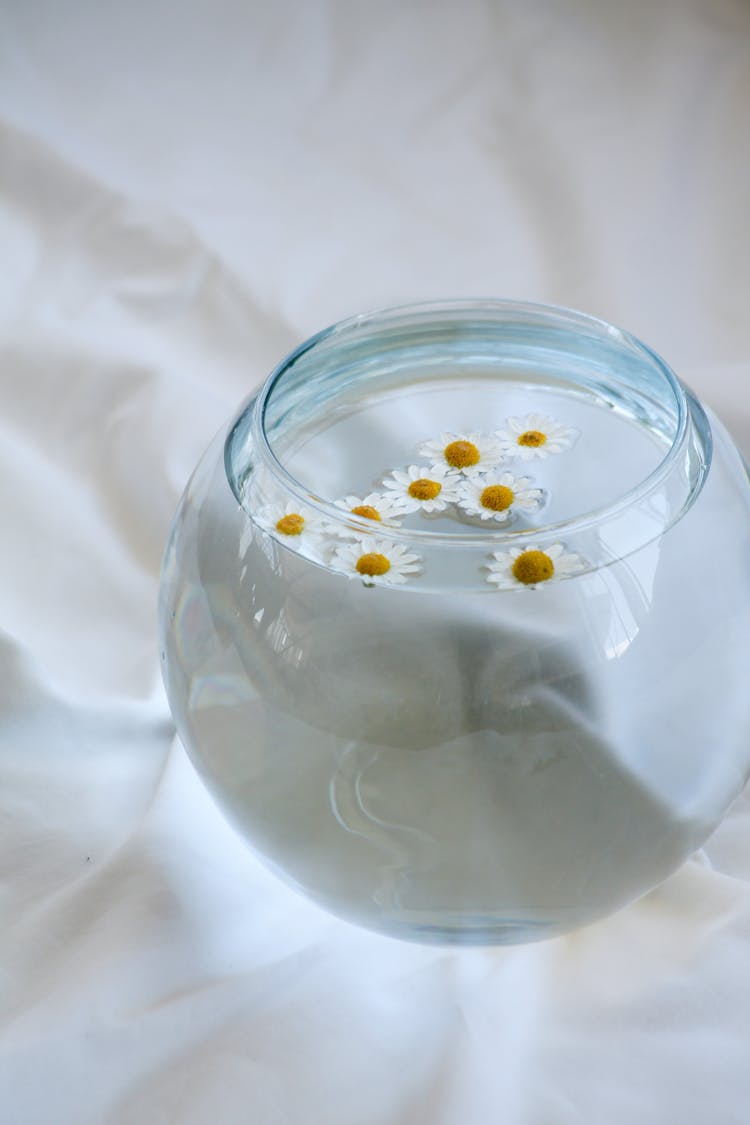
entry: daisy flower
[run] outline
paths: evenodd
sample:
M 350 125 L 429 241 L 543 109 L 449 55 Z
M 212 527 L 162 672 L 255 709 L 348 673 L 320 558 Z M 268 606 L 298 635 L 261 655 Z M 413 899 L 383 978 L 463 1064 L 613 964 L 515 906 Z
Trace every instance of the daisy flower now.
M 486 566 L 489 571 L 487 581 L 494 584 L 500 589 L 521 588 L 567 577 L 577 573 L 586 565 L 581 557 L 573 553 L 566 553 L 562 544 L 555 544 L 542 549 L 536 546 L 530 546 L 523 548 L 514 548 L 506 552 L 495 552 L 492 556 L 493 561 Z
M 295 500 L 266 505 L 258 514 L 258 523 L 281 541 L 298 550 L 304 550 L 317 547 L 324 530 L 321 522 L 315 513 L 300 505 Z
M 378 539 L 360 539 L 356 542 L 343 544 L 335 549 L 330 562 L 331 567 L 352 578 L 360 578 L 366 586 L 402 584 L 422 571 L 419 556 L 410 553 L 402 546 Z
M 509 472 L 503 472 L 465 479 L 462 484 L 458 504 L 467 514 L 479 517 L 483 520 L 493 519 L 498 522 L 506 521 L 515 510 L 532 511 L 542 505 L 543 491 L 532 487 L 532 479 L 527 477 L 516 477 Z
M 496 432 L 495 437 L 499 444 L 504 455 L 508 457 L 519 457 L 523 460 L 542 458 L 562 452 L 573 445 L 578 436 L 578 431 L 560 423 L 548 415 L 536 414 L 528 414 L 524 417 L 509 417 L 506 421 L 505 428 Z
M 401 510 L 405 513 L 421 510 L 427 513 L 444 511 L 449 505 L 458 501 L 460 486 L 463 478 L 456 472 L 449 469 L 447 465 L 436 464 L 430 467 L 411 465 L 405 471 L 395 470 L 383 481 L 384 487 L 391 492 L 401 506 Z
M 351 494 L 335 501 L 335 506 L 346 512 L 377 523 L 383 522 L 398 526 L 398 518 L 404 514 L 404 509 L 397 497 L 373 493 L 362 498 Z
M 432 464 L 442 466 L 469 475 L 487 471 L 497 466 L 504 458 L 503 448 L 496 436 L 474 432 L 470 433 L 460 433 L 444 432 L 437 438 L 426 441 L 418 448 L 419 455 L 429 459 Z

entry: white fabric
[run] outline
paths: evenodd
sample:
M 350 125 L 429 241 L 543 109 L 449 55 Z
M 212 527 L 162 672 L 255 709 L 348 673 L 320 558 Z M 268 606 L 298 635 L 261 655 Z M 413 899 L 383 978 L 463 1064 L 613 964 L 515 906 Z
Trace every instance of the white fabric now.
M 11 1125 L 144 1125 L 252 1122 L 264 1125 L 580 1125 L 744 1124 L 750 1102 L 750 804 L 744 795 L 700 855 L 644 900 L 581 933 L 530 947 L 466 951 L 418 947 L 378 937 L 336 921 L 280 885 L 224 824 L 175 740 L 160 680 L 154 616 L 160 555 L 176 500 L 197 457 L 232 409 L 295 343 L 339 317 L 385 303 L 463 295 L 511 296 L 576 306 L 625 326 L 653 345 L 721 416 L 750 454 L 750 389 L 748 385 L 750 10 L 744 0 L 605 0 L 317 2 L 27 0 L 0 5 L 0 507 L 3 531 L 0 559 L 0 867 L 0 1118 Z

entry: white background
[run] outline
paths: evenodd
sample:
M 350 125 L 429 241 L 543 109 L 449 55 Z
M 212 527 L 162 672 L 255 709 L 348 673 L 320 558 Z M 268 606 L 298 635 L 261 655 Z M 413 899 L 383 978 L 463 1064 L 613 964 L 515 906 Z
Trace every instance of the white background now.
M 622 325 L 650 343 L 723 418 L 750 454 L 750 237 L 750 8 L 744 0 L 544 0 L 261 3 L 253 0 L 0 0 L 0 873 L 0 1116 L 5 1125 L 134 1125 L 228 1123 L 331 1125 L 745 1125 L 750 1101 L 750 807 L 742 796 L 702 853 L 645 900 L 573 936 L 518 949 L 459 951 L 415 947 L 352 929 L 297 898 L 268 874 L 222 822 L 175 740 L 157 668 L 155 606 L 160 556 L 175 503 L 200 452 L 243 397 L 304 337 L 340 317 L 383 304 L 450 296 L 506 296 L 572 305 Z

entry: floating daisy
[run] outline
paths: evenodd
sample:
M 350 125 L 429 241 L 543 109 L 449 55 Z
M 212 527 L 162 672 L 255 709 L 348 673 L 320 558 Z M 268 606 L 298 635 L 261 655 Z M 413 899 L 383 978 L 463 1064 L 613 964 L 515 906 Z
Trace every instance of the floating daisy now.
M 321 522 L 315 513 L 293 501 L 266 505 L 259 513 L 258 521 L 262 527 L 271 532 L 281 541 L 298 550 L 313 549 L 317 547 L 324 532 Z
M 458 433 L 444 432 L 437 438 L 425 442 L 419 447 L 418 454 L 427 458 L 434 464 L 468 475 L 484 472 L 496 467 L 504 458 L 503 448 L 496 436 L 480 433 Z
M 360 578 L 366 586 L 402 584 L 421 572 L 421 562 L 418 556 L 409 552 L 402 546 L 378 539 L 360 539 L 355 542 L 343 544 L 334 551 L 330 563 L 331 567 L 353 578 Z
M 585 564 L 581 557 L 573 553 L 566 553 L 562 544 L 555 544 L 542 549 L 536 546 L 512 549 L 506 552 L 495 552 L 492 556 L 493 561 L 486 566 L 489 571 L 487 581 L 494 584 L 499 588 L 520 588 L 524 586 L 535 586 L 542 583 L 567 577 L 577 573 L 583 569 Z
M 543 497 L 542 490 L 532 487 L 533 481 L 527 477 L 516 477 L 508 471 L 500 474 L 496 473 L 466 479 L 462 482 L 459 498 L 459 506 L 468 514 L 486 520 L 492 519 L 498 522 L 505 522 L 515 510 L 533 511 L 541 505 Z
M 528 414 L 524 417 L 508 417 L 505 426 L 494 435 L 506 457 L 519 457 L 523 460 L 542 458 L 562 452 L 573 445 L 578 436 L 578 431 L 560 423 L 548 415 L 536 414 Z
M 447 465 L 436 464 L 429 467 L 411 465 L 404 471 L 394 469 L 391 475 L 383 480 L 384 487 L 391 492 L 401 506 L 401 510 L 405 513 L 421 510 L 427 513 L 444 511 L 449 505 L 458 501 L 460 487 L 463 479 L 459 473 L 449 469 Z
M 397 527 L 399 518 L 406 511 L 395 496 L 388 496 L 372 493 L 362 498 L 352 494 L 335 501 L 335 506 L 343 511 L 350 513 L 364 519 L 371 520 L 375 523 L 388 523 Z

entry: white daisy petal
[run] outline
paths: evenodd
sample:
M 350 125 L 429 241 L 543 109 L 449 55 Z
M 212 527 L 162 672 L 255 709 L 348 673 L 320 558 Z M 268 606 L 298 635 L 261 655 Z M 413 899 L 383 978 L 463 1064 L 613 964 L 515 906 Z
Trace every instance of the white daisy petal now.
M 449 469 L 447 465 L 435 464 L 431 466 L 410 465 L 406 471 L 395 470 L 387 477 L 383 479 L 383 486 L 400 505 L 403 512 L 413 512 L 419 510 L 428 513 L 444 511 L 449 505 L 457 502 L 462 478 L 458 472 Z
M 540 507 L 544 496 L 542 490 L 532 487 L 531 477 L 516 477 L 510 472 L 499 473 L 495 472 L 476 477 L 465 479 L 461 487 L 459 505 L 465 513 L 485 521 L 505 522 L 514 514 L 514 510 L 533 511 Z
M 495 435 L 477 432 L 465 433 L 444 432 L 437 438 L 428 440 L 420 445 L 418 452 L 434 465 L 440 465 L 467 476 L 485 472 L 496 467 L 504 458 L 503 448 Z
M 524 460 L 543 459 L 571 448 L 579 435 L 578 431 L 559 422 L 547 415 L 531 413 L 521 417 L 510 417 L 506 419 L 505 426 L 494 435 L 500 445 L 503 455 L 507 457 L 516 457 Z
M 317 514 L 294 500 L 285 501 L 280 500 L 268 504 L 261 508 L 256 517 L 257 523 L 279 541 L 302 554 L 316 558 L 320 553 L 321 541 L 325 534 L 323 522 Z
M 411 553 L 403 546 L 380 539 L 361 538 L 354 542 L 342 544 L 335 549 L 330 562 L 332 568 L 352 578 L 360 579 L 366 586 L 403 584 L 421 572 L 421 559 L 415 554 Z
M 555 570 L 558 575 L 565 576 L 575 574 L 582 570 L 585 564 L 581 558 L 573 553 L 567 553 L 554 560 Z
M 521 589 L 525 587 L 535 588 L 539 585 L 569 577 L 584 569 L 585 563 L 581 557 L 571 552 L 566 553 L 561 543 L 542 547 L 534 545 L 493 553 L 491 562 L 485 565 L 488 572 L 487 581 L 495 585 L 500 589 Z
M 351 494 L 334 502 L 336 507 L 345 512 L 355 515 L 362 519 L 372 520 L 374 531 L 381 525 L 400 526 L 400 517 L 406 514 L 406 508 L 395 495 L 387 495 L 376 493 L 371 493 L 364 497 L 360 497 Z M 362 535 L 362 528 L 335 527 L 331 525 L 328 530 L 346 535 Z

